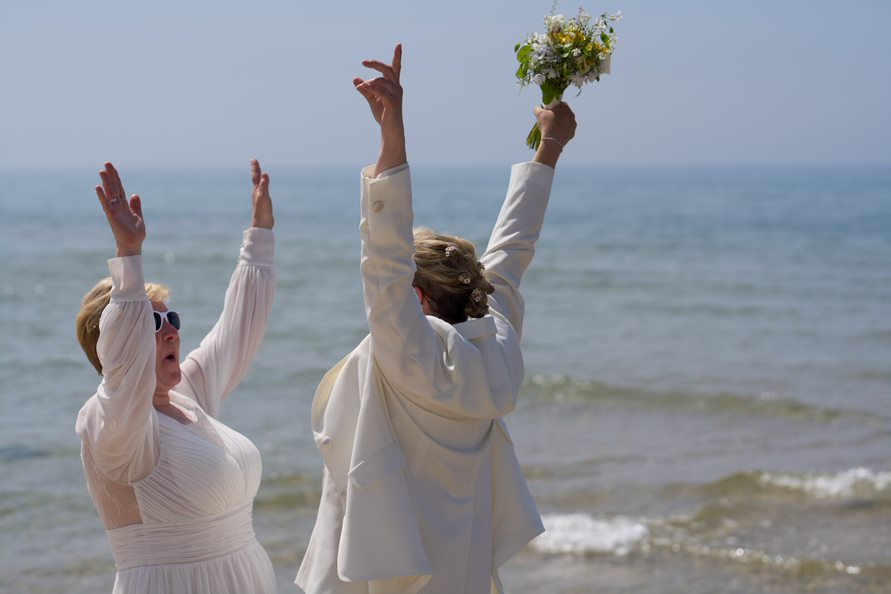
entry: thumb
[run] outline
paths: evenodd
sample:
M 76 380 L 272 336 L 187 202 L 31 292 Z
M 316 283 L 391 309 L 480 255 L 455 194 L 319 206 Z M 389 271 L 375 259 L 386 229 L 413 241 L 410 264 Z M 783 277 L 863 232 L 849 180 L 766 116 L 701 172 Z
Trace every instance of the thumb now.
M 543 109 L 541 106 L 537 105 L 535 105 L 533 109 L 533 112 L 536 117 L 538 116 L 541 111 L 543 111 Z
M 141 219 L 143 218 L 142 212 L 141 201 L 140 197 L 136 193 L 129 199 L 129 205 L 131 210 L 135 215 Z

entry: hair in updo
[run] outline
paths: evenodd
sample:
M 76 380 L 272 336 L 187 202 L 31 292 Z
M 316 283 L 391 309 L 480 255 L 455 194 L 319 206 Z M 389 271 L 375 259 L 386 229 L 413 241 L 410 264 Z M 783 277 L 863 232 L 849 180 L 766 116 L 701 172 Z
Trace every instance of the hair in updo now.
M 416 267 L 413 285 L 421 289 L 430 303 L 430 307 L 438 317 L 452 324 L 463 322 L 470 318 L 481 318 L 489 312 L 488 295 L 495 291 L 484 272 L 484 266 L 477 259 L 473 243 L 461 238 L 437 233 L 425 228 L 419 228 L 414 231 L 414 260 Z
M 84 297 L 79 311 L 76 317 L 76 333 L 78 340 L 88 359 L 98 373 L 102 375 L 102 368 L 97 351 L 97 347 L 100 334 L 99 324 L 102 313 L 109 302 L 112 289 L 112 281 L 110 277 L 106 277 L 98 282 Z M 145 283 L 146 294 L 151 301 L 166 302 L 169 297 L 169 289 L 164 285 L 153 283 Z

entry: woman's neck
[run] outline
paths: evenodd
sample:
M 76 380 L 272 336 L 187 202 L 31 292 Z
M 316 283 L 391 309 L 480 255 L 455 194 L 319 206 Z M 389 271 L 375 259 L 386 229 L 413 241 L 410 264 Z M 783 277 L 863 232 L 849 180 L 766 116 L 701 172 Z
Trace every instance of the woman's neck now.
M 162 392 L 156 392 L 153 396 L 153 406 L 157 409 L 168 407 L 171 403 L 169 394 L 169 390 Z

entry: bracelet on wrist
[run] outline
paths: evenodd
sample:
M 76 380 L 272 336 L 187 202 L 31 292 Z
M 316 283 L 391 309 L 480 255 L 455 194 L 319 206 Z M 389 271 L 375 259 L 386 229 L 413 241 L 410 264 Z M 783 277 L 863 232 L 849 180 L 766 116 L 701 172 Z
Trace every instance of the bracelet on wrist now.
M 541 136 L 541 141 L 549 140 L 554 142 L 560 146 L 561 152 L 565 147 L 565 145 L 554 137 L 546 136 Z

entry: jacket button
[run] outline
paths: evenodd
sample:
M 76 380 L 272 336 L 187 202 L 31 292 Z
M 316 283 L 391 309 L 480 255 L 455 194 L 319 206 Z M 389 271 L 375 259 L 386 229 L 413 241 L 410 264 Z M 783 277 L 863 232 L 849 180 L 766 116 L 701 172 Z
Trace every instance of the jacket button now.
M 377 200 L 379 201 L 375 201 L 372 205 L 372 208 L 373 212 L 378 213 L 382 211 L 384 207 L 384 205 L 383 201 Z

